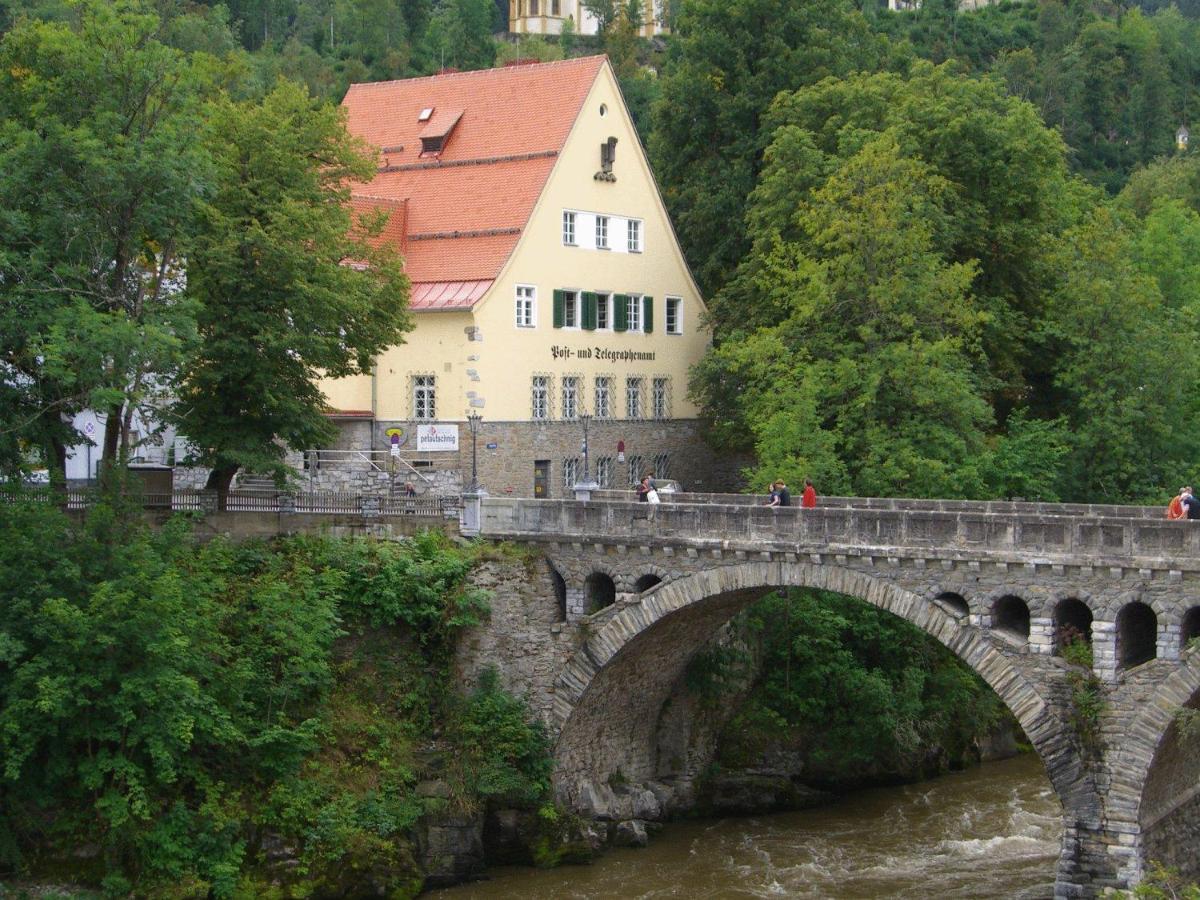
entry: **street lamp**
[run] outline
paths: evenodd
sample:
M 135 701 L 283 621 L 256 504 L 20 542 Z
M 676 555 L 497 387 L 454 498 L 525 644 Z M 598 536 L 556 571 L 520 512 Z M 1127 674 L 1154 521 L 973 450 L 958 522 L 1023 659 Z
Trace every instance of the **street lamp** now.
M 599 486 L 591 477 L 589 465 L 589 426 L 592 416 L 581 412 L 578 416 L 583 425 L 583 438 L 581 449 L 583 460 L 583 467 L 582 478 L 573 486 L 576 500 L 587 501 L 591 499 L 591 495 Z
M 592 418 L 591 414 L 581 413 L 579 417 L 583 425 L 583 440 L 582 445 L 583 471 L 582 482 L 588 484 L 591 480 L 589 466 L 589 443 L 588 439 L 589 423 Z
M 472 439 L 472 462 L 471 479 L 468 488 L 468 493 L 476 495 L 479 491 L 479 485 L 477 475 L 477 437 L 480 423 L 482 419 L 482 415 L 475 411 L 471 411 L 466 415 Z

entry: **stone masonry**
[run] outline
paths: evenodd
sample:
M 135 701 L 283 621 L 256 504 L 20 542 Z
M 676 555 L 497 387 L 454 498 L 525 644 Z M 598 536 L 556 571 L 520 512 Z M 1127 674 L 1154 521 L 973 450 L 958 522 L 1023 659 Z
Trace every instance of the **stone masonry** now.
M 585 813 L 633 802 L 611 794 L 613 776 L 653 795 L 689 764 L 676 739 L 664 736 L 678 717 L 664 710 L 692 655 L 718 634 L 730 617 L 768 591 L 787 586 L 818 588 L 860 598 L 906 619 L 940 640 L 983 677 L 1009 706 L 1039 753 L 1063 807 L 1064 836 L 1056 889 L 1058 897 L 1088 896 L 1137 881 L 1150 858 L 1194 870 L 1200 838 L 1200 750 L 1176 732 L 1174 711 L 1200 698 L 1200 651 L 1184 649 L 1200 598 L 1200 530 L 1136 508 L 1049 507 L 1032 504 L 963 504 L 834 498 L 818 510 L 769 510 L 744 501 L 664 504 L 548 502 L 495 498 L 482 502 L 483 536 L 518 541 L 538 553 L 519 586 L 492 585 L 503 613 L 470 652 L 474 667 L 489 659 L 516 671 L 507 681 L 529 696 L 556 736 L 556 787 L 561 798 Z M 1055 653 L 1065 607 L 1090 615 L 1096 681 L 1105 697 L 1097 742 L 1085 740 L 1073 726 L 1072 668 Z

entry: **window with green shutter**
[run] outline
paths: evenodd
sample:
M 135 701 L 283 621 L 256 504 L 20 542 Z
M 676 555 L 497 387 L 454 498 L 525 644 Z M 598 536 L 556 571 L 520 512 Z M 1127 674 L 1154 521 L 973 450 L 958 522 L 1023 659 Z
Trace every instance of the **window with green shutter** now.
M 564 291 L 555 289 L 553 292 L 553 328 L 564 328 L 565 302 Z
M 653 298 L 650 296 L 643 296 L 643 327 L 642 329 L 644 333 L 651 333 L 653 330 Z
M 595 330 L 597 326 L 597 294 L 593 292 L 583 292 L 582 297 L 583 308 L 582 313 L 582 327 L 586 330 Z
M 618 294 L 614 295 L 613 324 L 614 331 L 619 332 L 625 332 L 628 328 L 628 315 L 629 299 L 628 295 Z

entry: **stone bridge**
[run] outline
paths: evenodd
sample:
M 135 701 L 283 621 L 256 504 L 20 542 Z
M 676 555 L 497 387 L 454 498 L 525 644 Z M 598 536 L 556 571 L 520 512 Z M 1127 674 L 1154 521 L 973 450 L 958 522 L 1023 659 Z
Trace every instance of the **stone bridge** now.
M 1094 896 L 1105 887 L 1134 884 L 1150 859 L 1178 866 L 1192 879 L 1200 875 L 1200 739 L 1183 734 L 1174 716 L 1179 708 L 1200 706 L 1200 651 L 1186 646 L 1200 631 L 1200 523 L 1167 522 L 1155 508 L 826 498 L 818 509 L 765 508 L 754 498 L 682 495 L 663 505 L 487 498 L 476 512 L 482 537 L 531 543 L 544 554 L 558 600 L 557 655 L 546 680 L 543 711 L 556 734 L 557 788 L 562 799 L 586 811 L 592 794 L 616 773 L 640 783 L 660 779 L 681 765 L 666 702 L 690 658 L 738 612 L 769 591 L 787 587 L 819 588 L 861 599 L 911 622 L 951 649 L 992 687 L 1016 717 L 1041 758 L 1062 806 L 1064 834 L 1056 884 L 1057 897 Z M 1086 739 L 1073 723 L 1072 668 L 1058 654 L 1058 639 L 1068 626 L 1089 637 L 1105 704 L 1098 721 L 1099 739 Z

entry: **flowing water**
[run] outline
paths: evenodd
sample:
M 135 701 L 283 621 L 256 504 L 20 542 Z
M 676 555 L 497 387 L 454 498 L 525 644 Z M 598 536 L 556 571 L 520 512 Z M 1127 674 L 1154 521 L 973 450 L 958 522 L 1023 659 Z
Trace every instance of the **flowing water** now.
M 927 900 L 970 898 L 1050 898 L 1061 834 L 1060 807 L 1036 755 L 1024 755 L 916 785 L 859 792 L 823 809 L 744 818 L 671 824 L 652 838 L 649 848 L 611 850 L 593 864 L 542 871 L 524 868 L 491 869 L 489 880 L 439 892 L 440 900 L 474 900 L 478 898 L 690 898 L 909 898 Z

